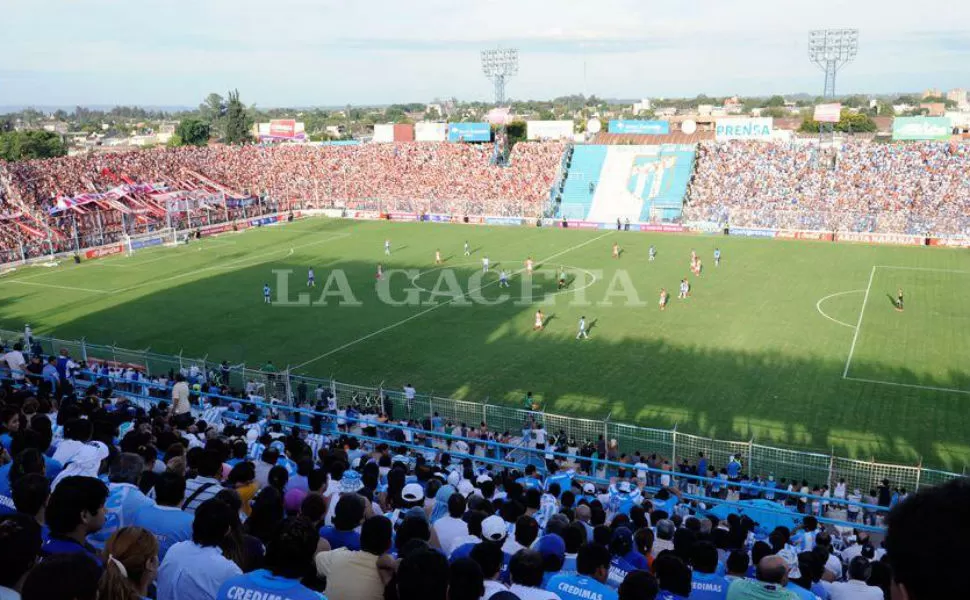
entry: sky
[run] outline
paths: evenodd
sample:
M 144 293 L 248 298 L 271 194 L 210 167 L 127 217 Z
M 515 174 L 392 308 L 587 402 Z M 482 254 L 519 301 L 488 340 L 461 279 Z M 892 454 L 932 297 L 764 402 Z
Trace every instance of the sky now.
M 0 105 L 197 105 L 209 93 L 238 89 L 244 102 L 263 107 L 429 102 L 435 98 L 489 100 L 493 89 L 481 71 L 479 50 L 500 46 L 520 49 L 519 74 L 507 83 L 510 99 L 546 99 L 580 92 L 608 98 L 680 97 L 700 94 L 745 96 L 793 93 L 821 94 L 823 72 L 808 59 L 807 38 L 809 29 L 852 27 L 860 29 L 859 57 L 840 72 L 836 91 L 881 93 L 970 86 L 970 3 L 947 0 L 814 1 L 793 3 L 788 0 L 592 0 L 203 0 L 5 0 L 0 8 Z

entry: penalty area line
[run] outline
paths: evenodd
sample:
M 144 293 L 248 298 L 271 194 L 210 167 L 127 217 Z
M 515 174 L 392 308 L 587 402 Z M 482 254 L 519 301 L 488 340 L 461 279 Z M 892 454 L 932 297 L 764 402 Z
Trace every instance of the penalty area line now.
M 453 303 L 468 296 L 472 290 L 448 301 L 433 305 L 408 317 L 379 329 L 359 338 L 346 343 L 318 356 L 293 367 L 293 370 L 299 369 L 337 353 L 388 331 L 394 329 L 443 307 Z M 537 262 L 537 264 L 542 264 L 613 234 L 612 231 L 566 249 Z M 479 291 L 497 284 L 500 280 L 495 280 L 480 286 L 473 291 Z M 524 268 L 514 272 L 510 276 L 517 276 L 524 272 Z
M 927 386 L 916 384 L 910 384 L 862 378 L 850 377 L 844 377 L 845 380 L 858 382 L 909 388 L 950 393 L 970 394 L 970 390 L 964 390 L 953 388 L 946 388 L 934 386 Z

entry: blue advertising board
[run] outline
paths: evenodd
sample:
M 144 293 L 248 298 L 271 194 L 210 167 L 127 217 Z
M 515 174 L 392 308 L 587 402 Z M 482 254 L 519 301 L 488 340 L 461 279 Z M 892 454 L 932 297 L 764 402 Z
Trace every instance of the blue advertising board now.
M 132 250 L 136 250 L 160 245 L 164 244 L 164 240 L 161 236 L 156 238 L 152 238 L 137 240 L 132 240 L 130 244 Z
M 448 123 L 448 142 L 487 142 L 491 140 L 491 129 L 489 123 L 479 122 L 472 123 Z
M 618 134 L 662 135 L 666 135 L 670 133 L 669 121 L 627 120 L 610 120 L 608 127 L 608 132 Z

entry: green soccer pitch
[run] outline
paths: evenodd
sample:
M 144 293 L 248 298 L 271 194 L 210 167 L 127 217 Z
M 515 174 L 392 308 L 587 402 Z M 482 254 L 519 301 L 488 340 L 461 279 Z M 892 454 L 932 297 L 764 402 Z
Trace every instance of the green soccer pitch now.
M 622 232 L 327 220 L 322 218 L 83 263 L 21 269 L 0 278 L 0 327 L 19 331 L 27 321 L 36 333 L 100 343 L 255 365 L 269 361 L 297 372 L 366 385 L 402 386 L 409 381 L 421 392 L 480 401 L 520 403 L 525 391 L 533 391 L 547 411 L 661 427 L 731 439 L 916 464 L 959 470 L 970 461 L 970 254 L 965 250 L 865 246 L 827 243 Z M 688 272 L 692 248 L 705 263 L 701 278 Z M 689 299 L 677 299 L 679 281 L 686 276 L 693 286 Z M 581 315 L 590 323 L 588 340 L 575 339 Z M 544 313 L 545 330 L 532 331 L 537 307 Z M 657 309 L 662 286 L 671 294 L 666 311 Z M 901 286 L 906 310 L 897 312 L 892 300 Z M 556 289 L 559 268 L 569 275 L 566 290 Z M 523 262 L 532 256 L 537 273 L 526 278 Z M 316 287 L 307 289 L 307 267 L 315 269 Z M 499 270 L 509 271 L 509 288 L 499 287 Z M 272 286 L 272 304 L 264 305 L 262 287 Z M 614 241 L 623 249 L 619 260 L 610 256 Z M 714 247 L 722 251 L 721 266 L 714 267 Z M 657 260 L 648 261 L 649 245 L 657 246 Z M 484 256 L 490 258 L 490 273 L 481 275 Z M 379 262 L 385 270 L 384 283 L 375 279 Z M 391 240 L 391 256 L 384 256 L 384 239 Z M 443 264 L 435 265 L 435 250 L 440 250 Z

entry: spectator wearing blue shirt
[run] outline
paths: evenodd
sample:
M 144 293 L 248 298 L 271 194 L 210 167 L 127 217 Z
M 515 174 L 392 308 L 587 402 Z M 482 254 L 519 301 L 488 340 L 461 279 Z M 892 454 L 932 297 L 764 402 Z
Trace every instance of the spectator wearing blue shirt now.
M 325 526 L 319 530 L 320 537 L 327 540 L 332 550 L 343 548 L 355 551 L 360 551 L 360 537 L 357 530 L 363 522 L 366 509 L 366 500 L 358 494 L 343 494 L 337 500 L 332 526 Z
M 545 482 L 545 488 L 548 492 L 552 485 L 556 484 L 559 488 L 559 492 L 556 497 L 561 499 L 562 493 L 571 489 L 574 473 L 571 471 L 564 471 L 560 472 L 557 464 L 553 461 L 549 461 L 548 466 L 548 475 Z
M 547 585 L 551 578 L 561 573 L 565 557 L 565 544 L 563 540 L 559 535 L 553 534 L 548 534 L 538 539 L 534 547 L 542 557 L 544 573 L 542 583 L 542 588 L 547 589 Z
M 603 546 L 595 544 L 586 544 L 579 549 L 577 560 L 577 574 L 561 574 L 551 578 L 545 589 L 556 594 L 563 600 L 618 600 L 618 593 L 607 584 L 610 567 L 611 559 L 609 550 Z
M 536 477 L 537 471 L 535 465 L 530 464 L 525 467 L 525 472 L 524 476 L 517 479 L 516 482 L 522 486 L 524 490 L 536 489 L 541 491 L 543 487 L 542 481 Z
M 192 533 L 193 515 L 179 509 L 185 495 L 185 480 L 174 472 L 167 472 L 158 476 L 155 482 L 155 504 L 147 505 L 136 512 L 131 524 L 151 531 L 157 537 L 159 544 L 159 560 L 164 560 L 166 553 L 174 544 L 191 539 Z
M 97 550 L 87 542 L 87 536 L 100 530 L 105 522 L 105 503 L 108 496 L 108 486 L 98 479 L 84 476 L 69 476 L 62 479 L 51 495 L 44 515 L 51 533 L 41 548 L 41 555 L 46 558 L 54 555 L 82 553 L 89 555 L 100 565 Z
M 718 555 L 717 550 L 711 542 L 701 541 L 695 543 L 691 550 L 691 564 L 693 568 L 691 583 L 692 591 L 690 595 L 691 600 L 723 600 L 727 597 L 728 581 L 723 577 L 716 574 L 718 563 Z
M 132 524 L 135 514 L 141 509 L 155 503 L 137 488 L 144 469 L 144 461 L 141 456 L 131 453 L 121 453 L 112 460 L 109 472 L 109 494 L 105 505 L 106 517 L 104 526 L 89 537 L 88 541 L 97 548 L 103 548 L 105 543 L 115 531 Z
M 609 548 L 611 556 L 608 580 L 608 584 L 616 590 L 629 573 L 636 570 L 644 570 L 648 569 L 647 559 L 633 548 L 633 535 L 627 527 L 619 527 L 613 533 Z
M 658 584 L 656 579 L 650 571 L 637 570 L 630 573 L 621 585 L 618 591 L 620 600 L 652 600 L 656 598 L 659 592 Z
M 660 554 L 654 561 L 653 566 L 657 578 L 660 591 L 657 597 L 658 600 L 686 600 L 691 594 L 691 572 L 688 566 L 675 554 L 669 552 Z
M 20 478 L 13 484 L 12 498 L 16 511 L 33 519 L 41 529 L 41 541 L 46 540 L 49 535 L 49 530 L 45 523 L 45 511 L 50 495 L 50 484 L 46 477 L 38 473 L 31 473 Z
M 211 600 L 216 597 L 222 584 L 232 578 L 242 574 L 241 568 L 224 556 L 221 547 L 229 535 L 233 509 L 219 500 L 211 499 L 202 503 L 195 512 L 192 539 L 174 544 L 168 551 L 158 571 L 157 600 Z
M 739 478 L 742 465 L 738 456 L 732 455 L 726 467 L 727 474 L 730 481 L 735 481 Z
M 704 452 L 698 452 L 697 475 L 704 477 L 707 477 L 708 473 L 709 462 L 705 456 Z
M 69 553 L 46 558 L 31 570 L 24 581 L 20 596 L 25 600 L 99 600 L 98 588 L 102 573 L 99 563 L 88 554 Z
M 253 572 L 232 577 L 224 582 L 219 589 L 216 600 L 236 600 L 240 598 L 285 598 L 289 600 L 325 600 L 325 596 L 302 585 L 301 580 L 304 575 L 311 571 L 319 537 L 318 533 L 309 521 L 299 518 L 294 518 L 283 522 L 278 530 L 267 546 L 265 568 Z
M 15 482 L 26 475 L 33 474 L 45 475 L 45 462 L 42 455 L 37 449 L 28 448 L 15 455 L 13 463 L 9 463 L 3 471 L 0 481 L 0 514 L 11 514 L 17 511 L 12 496 L 12 487 Z

